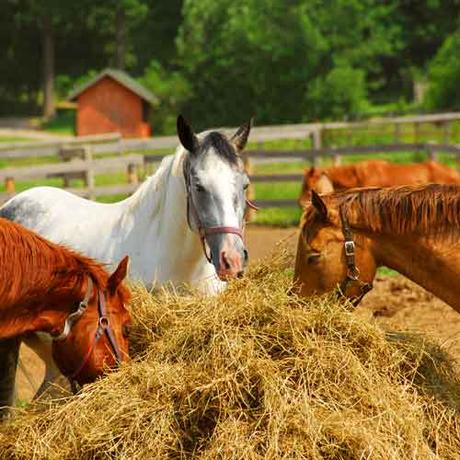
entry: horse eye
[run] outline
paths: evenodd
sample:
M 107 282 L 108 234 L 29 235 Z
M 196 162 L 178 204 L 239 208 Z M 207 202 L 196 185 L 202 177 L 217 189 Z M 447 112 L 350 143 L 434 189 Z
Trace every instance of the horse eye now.
M 199 184 L 195 184 L 195 190 L 199 192 L 204 192 L 205 190 L 205 188 L 203 186 Z
M 247 184 L 244 184 L 243 189 L 246 190 L 248 189 L 249 185 L 249 183 L 245 183 Z
M 315 264 L 319 262 L 321 255 L 320 253 L 310 253 L 307 257 L 307 263 L 310 264 Z
M 122 326 L 122 334 L 124 338 L 128 338 L 130 333 L 131 328 L 130 325 L 126 324 Z

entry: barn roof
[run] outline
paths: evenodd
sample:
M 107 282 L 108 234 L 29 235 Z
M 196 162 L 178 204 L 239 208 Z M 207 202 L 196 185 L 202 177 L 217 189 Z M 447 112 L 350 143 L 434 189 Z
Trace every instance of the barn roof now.
M 68 96 L 68 100 L 73 101 L 82 93 L 105 77 L 109 77 L 116 81 L 123 86 L 127 88 L 149 103 L 154 104 L 158 102 L 158 98 L 125 72 L 120 70 L 107 68 L 82 85 L 74 89 Z

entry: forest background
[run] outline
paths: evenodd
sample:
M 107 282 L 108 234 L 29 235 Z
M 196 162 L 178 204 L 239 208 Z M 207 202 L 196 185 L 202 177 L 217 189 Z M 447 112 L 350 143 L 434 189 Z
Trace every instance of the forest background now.
M 70 90 L 106 67 L 123 69 L 143 83 L 159 100 L 152 112 L 153 135 L 173 133 L 176 115 L 180 112 L 192 120 L 198 130 L 212 126 L 235 126 L 254 114 L 259 125 L 362 118 L 377 115 L 460 110 L 460 0 L 103 0 L 0 0 L 0 116 L 21 116 L 40 115 L 51 121 Z

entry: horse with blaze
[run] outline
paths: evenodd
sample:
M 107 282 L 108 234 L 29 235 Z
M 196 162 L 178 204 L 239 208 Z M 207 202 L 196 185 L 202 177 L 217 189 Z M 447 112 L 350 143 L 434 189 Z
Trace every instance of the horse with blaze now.
M 435 295 L 460 313 L 460 291 L 458 285 L 460 273 L 460 186 L 431 184 L 423 186 L 402 186 L 398 187 L 354 189 L 322 196 L 311 191 L 311 201 L 307 202 L 302 219 L 295 266 L 294 290 L 304 297 L 336 290 L 340 297 L 347 297 L 355 306 L 371 288 L 377 267 L 384 266 L 394 269 Z
M 122 282 L 126 275 L 128 259 L 124 258 L 110 276 L 101 265 L 64 247 L 50 242 L 18 224 L 0 218 L 0 359 L 0 404 L 5 414 L 5 407 L 13 403 L 15 376 L 21 335 L 36 332 L 44 332 L 52 337 L 52 353 L 58 368 L 71 380 L 81 385 L 95 380 L 108 367 L 112 367 L 128 357 L 128 346 L 127 329 L 130 323 L 130 316 L 124 305 L 129 301 L 129 292 Z
M 165 157 L 156 172 L 143 183 L 134 194 L 122 201 L 109 204 L 92 202 L 55 187 L 34 187 L 13 197 L 0 208 L 0 216 L 18 222 L 48 239 L 67 246 L 112 267 L 125 255 L 130 256 L 129 278 L 149 286 L 171 285 L 178 288 L 189 285 L 207 294 L 214 294 L 225 288 L 227 280 L 244 273 L 248 258 L 244 240 L 244 217 L 247 203 L 246 192 L 249 182 L 241 156 L 251 130 L 251 121 L 242 125 L 230 137 L 218 131 L 207 131 L 196 135 L 191 125 L 180 115 L 177 120 L 177 132 L 180 142 L 175 154 Z M 25 340 L 46 362 L 46 377 L 38 393 L 43 391 L 56 374 L 46 343 L 35 338 Z

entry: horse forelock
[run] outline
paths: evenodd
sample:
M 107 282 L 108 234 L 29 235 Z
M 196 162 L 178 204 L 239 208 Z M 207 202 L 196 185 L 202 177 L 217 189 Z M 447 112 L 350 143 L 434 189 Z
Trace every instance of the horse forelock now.
M 458 234 L 460 230 L 460 185 L 451 185 L 430 184 L 421 186 L 402 186 L 387 188 L 379 188 L 353 189 L 333 194 L 327 203 L 334 202 L 337 207 L 341 207 L 350 220 L 351 226 L 362 227 L 373 232 L 400 234 L 421 233 L 427 236 L 431 236 L 441 233 Z
M 217 156 L 221 158 L 233 166 L 237 166 L 239 163 L 239 156 L 238 156 L 235 148 L 224 134 L 216 131 L 211 131 L 204 136 L 200 144 L 200 149 L 203 153 L 212 149 Z

